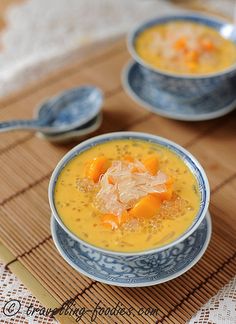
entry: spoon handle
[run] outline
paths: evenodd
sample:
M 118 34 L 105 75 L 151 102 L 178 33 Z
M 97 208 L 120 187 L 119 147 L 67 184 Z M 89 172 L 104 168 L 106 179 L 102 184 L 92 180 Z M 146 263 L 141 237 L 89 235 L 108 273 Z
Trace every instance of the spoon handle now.
M 38 120 L 12 120 L 10 121 L 6 121 L 0 122 L 0 132 L 4 132 L 9 131 L 22 129 L 23 130 L 35 130 L 41 127 Z

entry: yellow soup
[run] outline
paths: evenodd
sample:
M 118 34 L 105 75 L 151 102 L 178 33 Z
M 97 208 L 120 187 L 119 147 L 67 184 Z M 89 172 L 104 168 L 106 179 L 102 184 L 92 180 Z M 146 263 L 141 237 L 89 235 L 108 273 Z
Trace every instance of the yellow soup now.
M 168 149 L 159 145 L 145 141 L 128 139 L 126 140 L 115 140 L 97 145 L 87 150 L 75 157 L 64 167 L 59 176 L 55 188 L 55 205 L 59 215 L 67 228 L 81 239 L 95 246 L 113 251 L 128 252 L 137 252 L 151 249 L 165 245 L 173 241 L 186 231 L 193 221 L 199 209 L 200 199 L 197 181 L 185 163 L 174 153 Z M 119 200 L 114 200 L 115 191 L 120 190 Z M 148 181 L 142 181 L 146 177 Z M 107 196 L 110 191 L 110 198 Z M 127 180 L 129 175 L 131 180 Z
M 183 74 L 185 73 L 196 74 L 204 74 L 217 72 L 225 69 L 236 63 L 236 46 L 233 42 L 222 37 L 217 30 L 202 24 L 180 21 L 177 21 L 153 26 L 140 33 L 136 40 L 136 50 L 139 56 L 145 61 L 151 65 L 164 71 Z

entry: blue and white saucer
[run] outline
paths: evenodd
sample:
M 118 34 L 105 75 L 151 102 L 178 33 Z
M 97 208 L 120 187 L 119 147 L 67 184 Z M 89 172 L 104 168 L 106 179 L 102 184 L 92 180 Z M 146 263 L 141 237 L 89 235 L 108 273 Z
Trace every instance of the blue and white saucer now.
M 235 90 L 236 86 L 236 80 L 232 80 L 231 82 L 225 84 L 217 91 L 212 92 L 194 101 L 188 100 L 183 100 L 175 95 L 171 95 L 152 86 L 151 82 L 147 82 L 139 64 L 131 61 L 123 70 L 122 79 L 123 86 L 128 95 L 139 104 L 148 110 L 161 116 L 173 119 L 188 121 L 195 121 L 208 120 L 220 117 L 232 111 L 236 108 L 236 94 Z
M 156 285 L 173 279 L 181 275 L 195 265 L 203 255 L 210 241 L 212 231 L 210 215 L 208 211 L 206 216 L 195 232 L 182 242 L 166 250 L 148 255 L 140 259 L 140 256 L 132 256 L 125 259 L 119 256 L 108 256 L 91 248 L 81 244 L 70 237 L 60 226 L 52 215 L 51 222 L 51 230 L 53 239 L 56 246 L 63 258 L 75 269 L 86 276 L 94 280 L 107 284 L 126 287 L 136 287 Z

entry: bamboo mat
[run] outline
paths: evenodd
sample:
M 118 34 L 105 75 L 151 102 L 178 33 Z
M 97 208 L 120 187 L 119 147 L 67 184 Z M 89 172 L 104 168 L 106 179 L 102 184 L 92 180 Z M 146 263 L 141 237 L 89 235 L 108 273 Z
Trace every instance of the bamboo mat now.
M 126 307 L 132 306 L 136 309 L 149 307 L 159 309 L 156 315 L 106 317 L 98 316 L 96 323 L 175 323 L 184 323 L 212 296 L 236 274 L 235 200 L 236 176 L 235 164 L 236 112 L 217 120 L 197 123 L 184 122 L 165 119 L 146 111 L 131 100 L 122 89 L 120 78 L 121 70 L 129 58 L 124 41 L 120 40 L 101 51 L 97 51 L 81 62 L 76 63 L 40 82 L 2 101 L 0 105 L 0 120 L 12 118 L 30 118 L 35 107 L 42 100 L 63 90 L 83 84 L 93 83 L 102 88 L 105 93 L 105 103 L 103 108 L 104 120 L 101 128 L 95 135 L 107 132 L 125 130 L 146 132 L 162 136 L 175 141 L 186 148 L 197 157 L 204 167 L 209 178 L 212 192 L 210 210 L 213 219 L 213 236 L 208 249 L 203 258 L 189 271 L 175 280 L 156 286 L 145 288 L 123 288 L 108 286 L 91 280 L 79 274 L 64 261 L 54 246 L 50 231 L 50 213 L 47 196 L 48 181 L 57 162 L 76 143 L 65 146 L 53 145 L 26 132 L 18 132 L 1 134 L 0 147 L 0 222 L 0 239 L 3 244 L 0 248 L 0 254 L 4 259 L 8 268 L 19 276 L 45 306 L 60 305 L 67 300 L 73 298 L 77 307 L 85 307 L 92 310 L 100 300 L 103 307 L 114 306 L 120 301 Z M 82 317 L 81 323 L 90 323 L 89 313 Z M 59 318 L 60 322 L 71 323 L 73 318 Z

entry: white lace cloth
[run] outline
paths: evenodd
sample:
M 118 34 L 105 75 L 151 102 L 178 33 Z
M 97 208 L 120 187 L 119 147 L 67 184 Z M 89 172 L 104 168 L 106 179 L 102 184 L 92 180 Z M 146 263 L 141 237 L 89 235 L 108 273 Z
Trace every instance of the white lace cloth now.
M 190 321 L 189 324 L 204 324 L 208 323 L 223 324 L 236 324 L 236 277 L 225 286 L 201 308 L 197 313 Z
M 30 316 L 27 316 L 26 312 L 29 306 L 32 304 L 34 308 L 42 308 L 41 304 L 37 300 L 29 291 L 18 279 L 16 276 L 9 271 L 5 269 L 3 264 L 0 259 L 0 323 L 10 324 L 20 324 L 18 323 L 27 324 L 54 324 L 58 322 L 51 318 L 44 316 L 40 315 L 36 312 Z M 6 304 L 12 300 L 17 300 L 21 305 L 19 311 L 16 315 L 10 316 L 6 316 L 12 314 L 8 312 L 8 308 Z M 18 304 L 15 305 L 17 311 Z M 9 310 L 14 312 L 13 308 Z
M 176 8 L 168 0 L 35 0 L 27 0 L 21 4 L 14 6 L 8 10 L 6 18 L 7 27 L 0 36 L 0 96 L 6 95 L 22 87 L 30 81 L 35 80 L 47 74 L 51 71 L 67 63 L 73 53 L 78 49 L 87 44 L 110 37 L 115 36 L 128 30 L 138 22 L 152 16 L 176 12 Z M 191 320 L 191 324 L 195 323 L 236 324 L 236 277 L 227 285 L 203 307 L 196 314 Z M 27 317 L 23 314 L 10 319 L 3 314 L 2 309 L 5 301 L 13 298 L 22 300 L 22 304 L 33 303 L 39 307 L 39 303 L 19 281 L 14 275 L 9 272 L 0 263 L 0 323 L 52 323 L 53 320 L 39 316 Z M 215 9 L 232 16 L 234 0 L 195 0 L 196 3 L 206 5 L 206 2 Z

